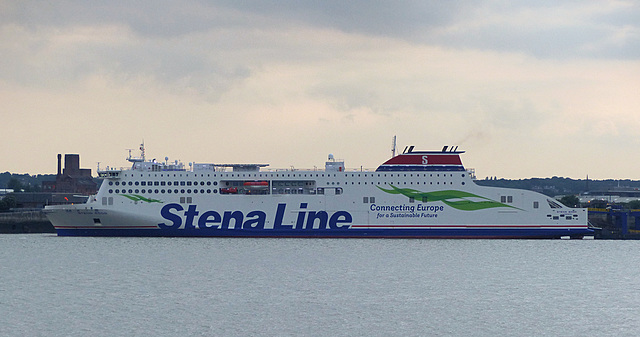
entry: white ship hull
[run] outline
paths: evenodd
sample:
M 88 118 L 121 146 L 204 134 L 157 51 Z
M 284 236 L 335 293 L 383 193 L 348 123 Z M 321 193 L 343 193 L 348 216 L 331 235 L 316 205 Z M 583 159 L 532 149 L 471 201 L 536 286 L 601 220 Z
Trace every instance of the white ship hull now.
M 568 208 L 544 195 L 532 191 L 478 186 L 459 160 L 459 152 L 410 152 L 392 158 L 373 172 L 345 171 L 343 162 L 328 162 L 326 171 L 291 170 L 287 171 L 260 171 L 261 165 L 196 165 L 189 171 L 178 166 L 136 161 L 131 170 L 112 170 L 100 172 L 105 179 L 98 193 L 82 205 L 47 206 L 45 212 L 60 235 L 107 236 L 208 236 L 231 237 L 359 237 L 382 238 L 543 238 L 580 237 L 593 234 L 587 225 L 587 210 Z M 221 167 L 233 168 L 232 172 L 220 172 Z

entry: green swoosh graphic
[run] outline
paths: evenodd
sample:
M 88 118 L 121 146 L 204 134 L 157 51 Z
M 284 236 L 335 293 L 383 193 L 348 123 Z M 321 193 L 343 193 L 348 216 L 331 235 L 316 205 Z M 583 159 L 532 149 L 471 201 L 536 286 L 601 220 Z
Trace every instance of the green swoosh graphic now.
M 387 189 L 377 186 L 378 188 L 387 193 L 392 194 L 401 194 L 406 196 L 415 200 L 425 200 L 430 202 L 437 201 L 441 201 L 447 205 L 456 209 L 466 211 L 472 211 L 491 208 L 504 207 L 518 209 L 519 208 L 495 201 L 485 197 L 462 191 L 454 190 L 446 190 L 430 192 L 422 192 L 414 189 L 404 188 L 398 188 L 392 185 L 390 185 L 393 189 Z M 481 201 L 476 201 L 468 200 L 465 198 L 474 198 L 485 199 Z
M 142 201 L 150 203 L 158 202 L 156 203 L 162 203 L 162 201 L 160 200 L 147 198 L 136 194 L 130 194 L 132 195 L 126 194 L 122 194 L 122 196 L 134 201 Z

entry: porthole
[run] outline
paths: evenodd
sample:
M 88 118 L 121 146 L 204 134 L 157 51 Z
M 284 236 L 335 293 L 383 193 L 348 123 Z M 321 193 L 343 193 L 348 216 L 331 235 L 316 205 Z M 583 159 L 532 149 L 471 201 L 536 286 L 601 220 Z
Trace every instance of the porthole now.
M 113 193 L 113 190 L 111 189 L 110 188 L 109 193 Z

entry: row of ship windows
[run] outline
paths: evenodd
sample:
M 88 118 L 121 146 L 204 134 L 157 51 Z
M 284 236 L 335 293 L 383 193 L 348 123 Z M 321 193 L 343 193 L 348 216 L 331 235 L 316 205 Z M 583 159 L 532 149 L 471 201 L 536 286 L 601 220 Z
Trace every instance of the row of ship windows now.
M 501 196 L 501 203 L 513 203 L 513 196 L 503 196 L 505 195 Z
M 190 193 L 199 194 L 197 193 L 205 194 L 218 193 L 218 189 L 192 189 L 173 189 L 175 190 L 167 189 L 125 189 L 108 189 L 109 194 L 117 193 L 116 194 L 124 193 L 137 194 L 139 193 L 144 194 L 149 193 L 162 194 L 166 193 L 171 194 L 171 193 L 192 194 Z M 322 195 L 325 193 L 325 188 L 319 187 L 311 190 L 283 188 L 272 188 L 272 194 L 299 194 Z M 270 191 L 266 190 L 259 191 L 243 190 L 241 191 L 236 188 L 220 188 L 220 194 L 241 194 L 264 195 L 268 195 Z M 342 188 L 338 187 L 334 189 L 336 195 L 339 195 L 343 193 Z
M 406 181 L 404 182 L 396 182 L 398 183 L 390 182 L 377 182 L 377 185 L 381 185 L 385 184 L 390 185 L 412 185 L 415 183 L 412 181 L 408 183 Z M 328 182 L 327 185 L 340 185 L 340 182 Z M 453 186 L 454 182 L 448 182 L 444 181 L 442 184 L 445 185 L 449 184 Z M 422 183 L 425 185 L 429 184 L 430 185 L 434 185 L 434 182 L 426 182 Z M 419 182 L 415 182 L 416 186 L 422 184 Z M 435 182 L 436 185 L 440 185 L 441 183 L 441 182 Z M 351 185 L 355 185 L 355 182 L 351 182 Z M 465 182 L 461 182 L 461 185 L 465 185 Z M 360 185 L 363 183 L 359 182 L 356 184 Z M 349 185 L 349 182 L 346 182 L 345 185 Z M 374 185 L 374 182 L 370 182 L 370 184 Z M 368 184 L 365 180 L 364 185 Z
M 120 184 L 123 186 L 129 185 L 130 186 L 164 186 L 166 185 L 171 186 L 172 184 L 175 186 L 199 186 L 197 185 L 203 186 L 205 185 L 209 186 L 213 184 L 214 186 L 218 184 L 215 180 L 214 182 L 208 181 L 206 183 L 203 181 L 199 182 L 183 181 L 173 181 L 175 182 L 167 181 L 168 182 L 162 181 L 134 181 L 136 182 L 129 181 L 128 183 L 123 181 L 121 184 L 119 181 L 109 181 L 109 185 L 112 186 L 112 185 L 119 186 Z
M 284 177 L 337 177 L 337 174 L 328 174 L 320 173 L 312 174 L 303 173 L 296 174 L 286 173 L 256 173 L 252 174 L 228 173 L 220 173 L 219 177 L 259 177 L 263 178 Z M 434 177 L 434 173 L 426 173 L 422 174 L 416 173 L 400 173 L 396 174 L 378 173 L 350 173 L 351 177 L 415 177 Z M 444 173 L 435 173 L 435 177 L 454 177 L 453 173 L 448 174 Z M 147 174 L 146 176 L 149 177 L 153 176 L 158 178 L 158 174 Z M 173 174 L 172 177 L 183 177 L 183 174 Z M 123 174 L 123 176 L 127 176 L 134 177 L 136 174 Z M 466 176 L 463 172 L 460 177 L 464 177 Z M 349 173 L 344 173 L 344 176 L 349 176 Z M 171 177 L 171 174 L 166 174 L 166 177 Z M 185 174 L 185 177 L 190 177 L 190 174 Z M 140 177 L 145 177 L 144 174 L 140 174 Z M 159 177 L 164 177 L 164 174 L 160 174 Z M 198 177 L 198 174 L 194 174 L 193 177 Z M 211 174 L 206 174 L 207 177 L 211 177 Z M 204 177 L 204 174 L 200 174 L 200 177 Z M 217 177 L 217 174 L 213 174 L 213 177 Z
M 102 205 L 113 205 L 113 197 L 102 197 Z M 192 203 L 192 197 L 186 197 L 182 196 L 184 197 L 180 197 L 180 203 L 184 204 L 185 203 L 189 204 Z M 95 223 L 95 218 L 94 221 Z
M 217 193 L 217 189 L 200 189 L 200 192 L 198 192 L 198 188 L 194 189 L 181 189 L 179 190 L 174 188 L 173 193 L 187 193 L 209 193 L 207 194 L 213 193 Z M 142 190 L 136 189 L 128 189 L 128 193 L 172 193 L 171 189 L 164 190 L 166 189 L 140 189 Z M 115 189 L 115 192 L 113 189 L 109 189 L 109 193 L 114 193 L 118 194 L 121 190 L 123 193 L 127 193 L 127 189 Z M 503 195 L 503 200 L 501 200 L 504 204 L 505 202 L 512 203 L 512 197 L 508 197 L 508 201 L 505 200 Z M 327 185 L 340 185 L 340 182 L 331 182 Z M 399 182 L 395 185 L 403 185 L 401 184 L 407 185 L 407 181 L 403 183 Z M 443 186 L 447 184 L 447 182 L 442 182 Z M 433 181 L 429 183 L 433 186 Z M 390 184 L 394 185 L 393 183 L 384 183 L 386 184 Z M 217 182 L 214 182 L 214 185 L 217 185 Z M 367 185 L 367 182 L 364 182 L 364 185 Z M 267 193 L 258 193 L 261 194 L 269 194 Z M 358 182 L 358 186 L 362 183 Z M 440 184 L 440 181 L 435 184 Z M 448 183 L 453 185 L 453 182 Z M 275 192 L 274 194 L 281 194 Z M 161 186 L 165 186 L 162 183 Z M 410 183 L 412 186 L 413 182 Z M 464 182 L 461 183 L 464 185 Z M 354 184 L 352 181 L 352 185 Z M 373 185 L 373 181 L 371 184 Z M 169 184 L 170 186 L 170 181 Z M 191 184 L 187 185 L 188 186 Z M 198 184 L 193 184 L 196 185 Z M 159 185 L 154 185 L 157 186 Z M 274 190 L 275 191 L 275 187 Z
M 138 189 L 129 189 L 128 191 L 125 189 L 119 190 L 121 189 L 109 189 L 109 194 L 116 193 L 116 194 L 123 193 L 143 193 L 141 194 L 150 193 L 180 193 L 200 193 L 204 194 L 207 193 L 209 194 L 214 193 L 214 194 L 218 192 L 217 188 L 212 190 L 210 189 L 199 189 L 201 190 L 195 189 L 180 189 L 182 190 L 174 189 L 175 190 L 167 189 L 168 190 L 163 189 L 159 190 L 159 189 L 152 190 L 152 189 L 147 190 L 145 189 L 140 190 Z
M 109 185 L 111 186 L 115 185 L 116 186 L 160 186 L 204 186 L 204 185 L 211 186 L 211 185 L 215 186 L 219 185 L 217 181 L 212 182 L 210 181 L 205 182 L 177 181 L 172 182 L 170 181 L 167 182 L 163 181 L 138 181 L 132 182 L 132 181 L 119 183 L 119 181 L 109 181 Z M 340 182 L 328 182 L 327 185 L 340 185 Z M 395 184 L 392 182 L 383 182 L 385 183 L 378 182 L 377 185 L 386 184 Z M 444 185 L 448 184 L 453 185 L 453 181 L 448 183 L 445 181 L 441 183 Z M 428 184 L 432 185 L 435 183 L 431 181 L 432 182 L 424 182 L 424 186 Z M 407 185 L 407 182 L 397 182 L 397 186 L 401 184 Z M 408 185 L 413 185 L 414 183 L 412 180 Z M 415 182 L 415 184 L 420 185 L 420 182 Z M 349 182 L 345 182 L 345 185 L 349 185 Z M 355 182 L 351 182 L 351 185 L 355 185 Z M 362 182 L 361 182 L 356 183 L 361 186 Z M 436 185 L 438 185 L 442 182 L 436 182 Z M 461 182 L 462 185 L 465 185 L 465 182 Z M 367 185 L 366 180 L 363 185 Z M 372 186 L 375 182 L 371 182 Z M 229 183 L 227 181 L 227 186 Z
M 513 196 L 506 196 L 502 195 L 500 199 L 501 203 L 513 203 Z M 550 207 L 553 208 L 562 208 L 562 206 L 556 202 L 549 199 L 547 201 Z M 533 208 L 536 209 L 540 208 L 540 204 L 539 201 L 533 201 Z M 579 217 L 576 213 L 575 218 Z M 554 220 L 557 220 L 557 217 L 554 217 Z M 570 217 L 572 216 L 567 216 Z
M 564 218 L 566 220 L 578 220 L 579 218 L 580 217 L 576 214 L 572 215 L 569 214 L 565 215 L 559 215 L 552 216 L 551 214 L 547 214 L 547 217 L 552 219 L 555 220 L 559 220 L 562 218 Z

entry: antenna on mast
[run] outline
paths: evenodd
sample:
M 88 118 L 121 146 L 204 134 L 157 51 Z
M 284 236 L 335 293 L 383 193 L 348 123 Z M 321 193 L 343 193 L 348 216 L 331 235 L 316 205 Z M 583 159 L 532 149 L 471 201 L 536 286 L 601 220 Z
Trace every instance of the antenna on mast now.
M 139 148 L 141 154 L 140 157 L 132 157 L 132 155 L 131 153 L 133 149 L 127 149 L 129 153 L 127 160 L 131 162 L 145 162 L 146 158 L 145 155 L 145 151 L 144 140 L 143 140 Z
M 145 153 L 144 140 L 143 140 L 140 146 L 141 156 L 143 163 L 145 160 Z
M 392 157 L 395 157 L 396 156 L 395 152 L 396 154 L 396 136 L 394 135 L 392 139 Z

